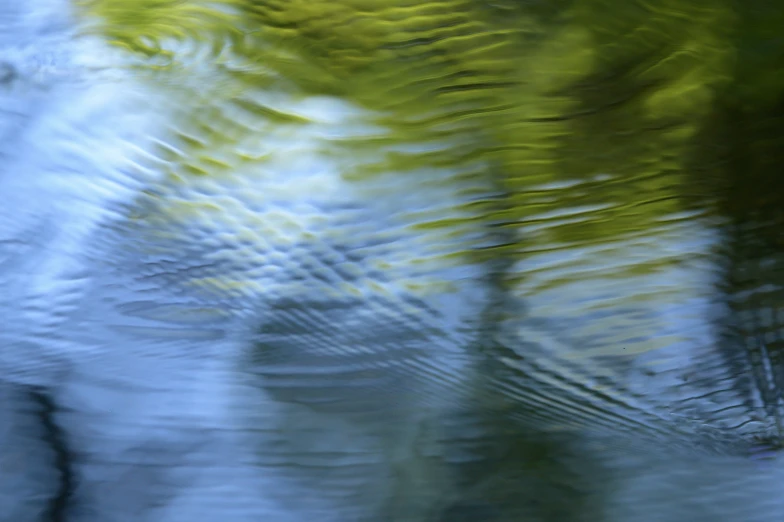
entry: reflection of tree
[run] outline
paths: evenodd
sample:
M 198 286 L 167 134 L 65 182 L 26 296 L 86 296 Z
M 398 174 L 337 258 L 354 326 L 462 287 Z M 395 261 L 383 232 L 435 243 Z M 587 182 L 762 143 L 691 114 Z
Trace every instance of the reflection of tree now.
M 723 127 L 729 142 L 724 155 L 725 194 L 722 200 L 722 209 L 729 217 L 731 223 L 727 245 L 730 256 L 725 286 L 733 312 L 729 345 L 725 350 L 729 365 L 734 365 L 739 378 L 736 383 L 747 399 L 749 409 L 755 411 L 762 420 L 758 436 L 774 446 L 781 446 L 784 441 L 784 420 L 781 403 L 784 384 L 784 360 L 782 356 L 782 319 L 784 254 L 781 231 L 784 218 L 781 195 L 784 188 L 781 175 L 782 149 L 784 142 L 784 90 L 780 90 L 778 97 L 762 103 L 756 98 L 746 101 L 745 97 L 732 100 L 724 111 Z M 784 58 L 783 52 L 769 66 L 778 70 Z M 759 93 L 760 98 L 772 95 L 763 91 L 771 88 L 770 84 L 762 84 Z M 748 86 L 741 83 L 739 90 L 751 93 Z M 784 88 L 784 80 L 778 83 Z
M 779 36 L 784 10 L 771 2 L 719 0 L 624 2 L 601 0 L 542 2 L 458 0 L 430 1 L 236 0 L 230 3 L 246 10 L 245 27 L 264 31 L 241 36 L 234 20 L 191 2 L 84 0 L 108 20 L 109 34 L 140 54 L 160 55 L 149 37 L 164 36 L 202 38 L 221 33 L 243 61 L 219 94 L 227 98 L 253 88 L 299 89 L 303 95 L 335 94 L 376 112 L 369 123 L 384 130 L 334 143 L 329 153 L 347 159 L 345 176 L 362 187 L 391 173 L 406 179 L 406 187 L 424 188 L 428 172 L 448 170 L 473 193 L 424 217 L 410 219 L 418 230 L 463 231 L 466 219 L 485 231 L 485 238 L 466 240 L 443 257 L 487 266 L 496 295 L 485 314 L 483 348 L 494 357 L 514 361 L 490 367 L 508 400 L 499 407 L 502 419 L 512 416 L 535 431 L 595 429 L 665 439 L 677 432 L 688 440 L 687 419 L 745 449 L 741 440 L 760 438 L 778 445 L 784 371 L 780 351 L 780 175 L 784 129 L 784 43 Z M 497 458 L 482 474 L 495 475 L 502 460 L 514 482 L 519 461 L 538 467 L 535 455 L 563 445 L 515 438 L 517 432 L 499 420 L 512 434 L 508 458 Z M 204 129 L 208 147 L 235 147 L 231 137 L 248 131 L 217 111 L 192 117 L 191 125 Z M 269 108 L 245 104 L 242 109 L 278 124 L 298 125 L 297 119 Z M 194 163 L 187 153 L 186 173 L 208 175 L 224 167 Z M 570 475 L 569 464 L 548 467 L 550 476 Z M 542 509 L 552 519 L 576 516 Z M 218 123 L 232 132 L 215 132 Z
M 0 462 L 2 473 L 0 477 L 0 497 L 3 507 L 0 516 L 1 520 L 37 520 L 57 522 L 67 520 L 69 495 L 73 485 L 71 471 L 73 455 L 63 443 L 61 430 L 56 427 L 52 416 L 55 412 L 49 400 L 40 390 L 24 386 L 17 386 L 2 382 L 0 386 L 0 434 L 4 443 L 0 447 Z
M 48 392 L 37 390 L 31 393 L 34 401 L 40 406 L 40 413 L 45 433 L 44 435 L 46 442 L 53 451 L 55 456 L 55 466 L 59 475 L 59 489 L 51 499 L 46 519 L 55 522 L 64 522 L 68 520 L 68 509 L 74 486 L 73 464 L 74 456 L 66 443 L 64 431 L 58 426 L 56 421 L 57 409 Z

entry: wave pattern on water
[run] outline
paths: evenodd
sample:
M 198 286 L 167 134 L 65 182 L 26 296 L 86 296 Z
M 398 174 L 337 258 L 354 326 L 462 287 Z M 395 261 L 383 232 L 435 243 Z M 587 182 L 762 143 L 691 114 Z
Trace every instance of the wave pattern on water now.
M 440 522 L 446 520 L 540 521 L 777 520 L 784 512 L 778 494 L 784 379 L 781 359 L 779 161 L 782 127 L 779 30 L 784 10 L 764 2 L 583 0 L 539 2 L 455 0 L 0 0 L 0 375 L 0 505 L 11 505 L 0 521 L 232 520 Z

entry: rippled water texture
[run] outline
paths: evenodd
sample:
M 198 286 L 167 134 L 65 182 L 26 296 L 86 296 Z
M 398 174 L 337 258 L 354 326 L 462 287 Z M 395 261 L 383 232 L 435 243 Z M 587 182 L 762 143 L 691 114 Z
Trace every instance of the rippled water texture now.
M 784 195 L 780 173 L 784 157 L 784 4 L 759 0 L 224 0 L 0 0 L 0 522 L 772 522 L 784 519 L 784 338 Z

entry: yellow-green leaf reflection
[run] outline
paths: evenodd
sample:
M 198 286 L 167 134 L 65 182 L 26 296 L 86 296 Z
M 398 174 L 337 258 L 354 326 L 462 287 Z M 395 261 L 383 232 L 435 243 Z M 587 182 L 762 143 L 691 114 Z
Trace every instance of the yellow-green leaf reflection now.
M 297 494 L 279 493 L 289 520 L 384 521 L 497 520 L 712 520 L 713 508 L 691 511 L 675 500 L 654 505 L 655 491 L 676 474 L 710 507 L 712 495 L 753 483 L 748 502 L 728 506 L 735 520 L 776 520 L 784 504 L 759 500 L 767 494 L 749 457 L 759 445 L 777 447 L 784 438 L 784 363 L 781 359 L 781 168 L 784 122 L 784 7 L 760 0 L 550 0 L 73 0 L 75 32 L 102 41 L 103 65 L 124 78 L 121 89 L 148 97 L 150 139 L 125 167 L 142 187 L 109 211 L 113 217 L 90 245 L 97 288 L 127 289 L 116 308 L 127 323 L 113 325 L 119 343 L 215 342 L 224 329 L 234 343 L 219 358 L 250 374 L 264 422 L 237 415 L 244 428 L 266 430 L 253 457 L 290 491 L 306 491 L 313 503 L 297 506 Z M 738 476 L 703 494 L 710 474 L 722 469 Z M 658 475 L 643 486 L 633 481 L 648 462 Z M 164 334 L 142 323 L 152 318 L 171 327 Z M 683 458 L 705 473 L 681 470 Z

